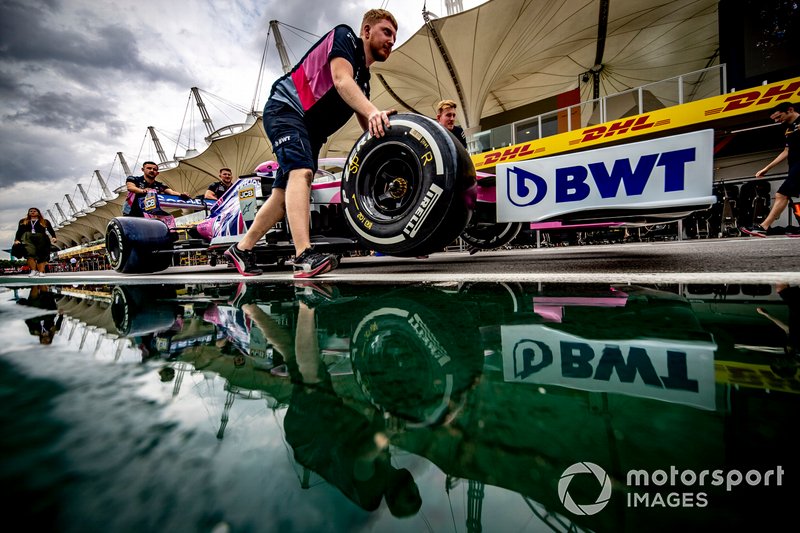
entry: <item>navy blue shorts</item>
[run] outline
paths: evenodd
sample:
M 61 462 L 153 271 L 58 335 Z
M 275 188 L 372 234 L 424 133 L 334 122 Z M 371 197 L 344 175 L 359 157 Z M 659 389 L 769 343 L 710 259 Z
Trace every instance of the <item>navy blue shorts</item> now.
M 790 167 L 787 178 L 776 191 L 788 197 L 795 197 L 800 196 L 800 163 L 797 163 Z
M 273 150 L 280 168 L 276 173 L 276 179 L 271 187 L 285 189 L 288 182 L 288 176 L 290 171 L 298 169 L 311 169 L 312 174 L 316 172 L 318 164 L 318 157 L 322 142 L 313 142 L 309 135 L 308 130 L 302 117 L 294 110 L 284 103 L 271 100 L 268 100 L 263 112 L 263 124 L 267 135 L 272 144 Z

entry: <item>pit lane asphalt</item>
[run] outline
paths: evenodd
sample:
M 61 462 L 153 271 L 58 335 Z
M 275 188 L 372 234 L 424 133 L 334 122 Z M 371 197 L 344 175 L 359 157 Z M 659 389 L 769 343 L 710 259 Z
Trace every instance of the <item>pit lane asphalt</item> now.
M 367 257 L 345 258 L 338 269 L 313 279 L 320 282 L 372 282 L 381 283 L 482 281 L 487 282 L 513 281 L 522 282 L 701 283 L 800 283 L 800 238 L 778 237 L 761 238 L 744 237 L 740 238 L 575 246 L 548 248 L 533 248 L 480 252 L 471 256 L 465 252 L 450 252 L 433 254 L 427 259 L 387 257 Z M 39 284 L 144 283 L 222 283 L 234 281 L 260 282 L 291 281 L 291 267 L 266 267 L 262 276 L 243 277 L 230 267 L 220 266 L 173 267 L 160 273 L 144 275 L 124 275 L 113 271 L 46 274 L 45 278 L 30 278 L 25 275 L 1 276 L 0 284 L 8 286 Z

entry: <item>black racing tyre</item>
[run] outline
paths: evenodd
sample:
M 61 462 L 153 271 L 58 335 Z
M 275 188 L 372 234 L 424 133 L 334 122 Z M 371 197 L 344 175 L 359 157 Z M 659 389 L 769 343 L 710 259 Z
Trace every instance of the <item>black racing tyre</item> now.
M 482 371 L 483 361 L 478 326 L 456 300 L 439 291 L 399 293 L 381 297 L 359 309 L 360 319 L 356 320 L 350 344 L 350 353 L 356 381 L 367 398 L 380 410 L 404 419 L 410 427 L 432 426 L 442 422 L 462 402 Z M 459 315 L 459 327 L 455 328 L 451 322 L 454 315 Z
M 156 220 L 132 217 L 116 217 L 109 222 L 106 232 L 106 250 L 111 267 L 115 270 L 122 273 L 148 273 L 160 271 L 170 267 L 172 260 L 172 253 L 156 253 L 172 249 L 173 240 L 168 227 L 163 222 Z
M 481 250 L 490 250 L 504 246 L 512 241 L 519 233 L 522 227 L 522 223 L 518 222 L 494 223 L 470 223 L 464 230 L 461 235 L 462 240 L 473 248 Z
M 411 114 L 401 114 L 390 117 L 391 127 L 381 139 L 364 133 L 349 154 L 342 180 L 342 204 L 347 223 L 366 247 L 389 255 L 402 256 L 418 256 L 440 251 L 458 237 L 469 221 L 475 201 L 475 171 L 468 153 L 452 135 L 435 121 L 423 116 Z
M 133 337 L 166 330 L 172 327 L 175 322 L 179 310 L 177 304 L 169 300 L 175 298 L 175 289 L 170 286 L 154 285 L 118 285 L 112 291 L 112 300 L 110 308 L 112 318 L 118 333 L 124 336 Z

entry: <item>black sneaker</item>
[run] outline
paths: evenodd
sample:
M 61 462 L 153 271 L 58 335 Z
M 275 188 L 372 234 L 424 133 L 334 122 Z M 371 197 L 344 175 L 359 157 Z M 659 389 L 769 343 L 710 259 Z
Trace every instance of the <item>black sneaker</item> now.
M 334 288 L 308 281 L 295 282 L 295 298 L 299 301 L 303 302 L 308 308 L 313 308 L 321 304 L 333 301 L 336 297 L 336 292 Z
M 225 256 L 232 261 L 239 273 L 244 276 L 252 276 L 261 275 L 263 271 L 256 266 L 255 259 L 255 254 L 251 251 L 240 250 L 235 243 L 224 252 Z
M 338 262 L 335 256 L 329 254 L 317 253 L 312 248 L 308 248 L 293 260 L 294 278 L 307 278 L 328 272 L 334 269 L 338 266 Z
M 248 291 L 248 284 L 244 282 L 239 282 L 237 289 L 235 293 L 231 299 L 229 299 L 229 303 L 236 308 L 240 308 L 245 305 L 254 301 L 253 291 Z
M 767 235 L 767 230 L 760 225 L 756 224 L 748 227 L 739 227 L 740 231 L 748 235 L 758 237 L 765 238 Z

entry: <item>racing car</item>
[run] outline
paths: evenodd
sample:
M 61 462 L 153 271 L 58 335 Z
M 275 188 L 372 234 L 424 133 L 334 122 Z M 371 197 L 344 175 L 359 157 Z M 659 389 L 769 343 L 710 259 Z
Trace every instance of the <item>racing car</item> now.
M 391 126 L 383 137 L 377 138 L 365 133 L 357 141 L 347 158 L 322 159 L 312 185 L 310 206 L 312 243 L 318 251 L 340 255 L 357 251 L 373 251 L 400 257 L 416 257 L 440 251 L 461 236 L 474 250 L 497 248 L 510 242 L 522 228 L 519 222 L 497 223 L 495 217 L 493 176 L 485 173 L 477 175 L 468 153 L 453 135 L 432 119 L 417 114 L 399 114 L 391 117 Z M 260 164 L 253 175 L 243 176 L 212 206 L 200 199 L 186 200 L 153 192 L 141 199 L 144 218 L 116 217 L 109 222 L 106 232 L 106 248 L 112 268 L 121 273 L 153 273 L 170 267 L 174 254 L 181 252 L 205 252 L 212 266 L 224 260 L 223 251 L 242 238 L 254 220 L 256 211 L 270 196 L 278 165 L 273 160 Z M 282 265 L 294 255 L 290 229 L 285 219 L 273 227 L 253 249 L 258 265 Z M 206 218 L 193 228 L 179 229 L 164 208 L 178 208 L 189 211 L 206 210 Z

